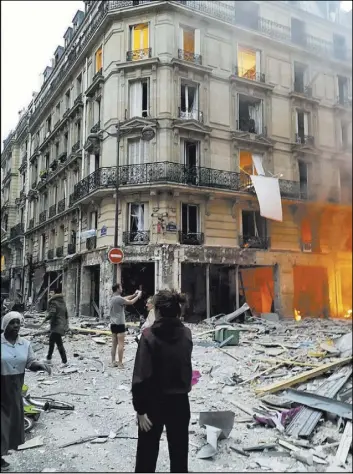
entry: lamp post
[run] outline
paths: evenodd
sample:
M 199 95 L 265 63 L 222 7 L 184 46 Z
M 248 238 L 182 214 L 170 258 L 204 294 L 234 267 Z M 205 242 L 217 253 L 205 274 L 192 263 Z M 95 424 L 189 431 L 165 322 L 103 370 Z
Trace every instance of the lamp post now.
M 101 130 L 100 133 L 105 132 L 108 136 L 116 138 L 116 144 L 117 148 L 116 157 L 116 171 L 115 192 L 116 196 L 115 209 L 115 219 L 114 238 L 114 242 L 113 244 L 114 248 L 118 248 L 118 226 L 119 206 L 118 202 L 119 182 L 120 151 L 120 140 L 132 131 L 136 129 L 135 127 L 125 128 L 121 131 L 120 122 L 119 120 L 115 126 L 116 133 L 112 134 L 106 130 Z M 141 132 L 141 136 L 142 140 L 147 141 L 151 141 L 155 137 L 155 133 L 154 129 L 150 126 L 145 126 Z M 113 285 L 117 283 L 117 263 L 114 268 L 113 279 Z M 99 139 L 99 133 L 93 133 L 88 136 L 89 139 Z

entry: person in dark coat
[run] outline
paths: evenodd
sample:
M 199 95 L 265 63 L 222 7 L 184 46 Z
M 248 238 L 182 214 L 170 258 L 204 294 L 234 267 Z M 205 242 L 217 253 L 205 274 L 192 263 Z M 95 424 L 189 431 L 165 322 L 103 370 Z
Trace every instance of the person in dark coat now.
M 181 305 L 185 300 L 183 296 L 173 291 L 161 290 L 153 299 L 156 319 L 152 326 L 143 331 L 137 350 L 132 382 L 133 407 L 137 413 L 138 425 L 138 439 L 135 472 L 155 472 L 159 449 L 160 438 L 165 425 L 167 434 L 170 462 L 170 472 L 188 473 L 188 458 L 190 410 L 188 394 L 191 390 L 192 374 L 192 367 L 191 358 L 193 346 L 191 332 L 180 320 L 181 310 Z
M 50 320 L 50 328 L 49 347 L 47 361 L 50 364 L 56 343 L 62 362 L 63 366 L 67 366 L 67 357 L 62 338 L 68 329 L 68 314 L 63 295 L 57 287 L 54 295 L 49 299 L 48 306 L 48 313 L 41 325 L 42 326 L 46 321 Z
M 9 469 L 9 464 L 2 458 L 11 450 L 16 450 L 18 446 L 24 443 L 24 412 L 22 396 L 22 387 L 24 382 L 25 368 L 34 371 L 44 370 L 51 374 L 51 369 L 49 365 L 36 360 L 33 350 L 29 341 L 19 336 L 19 331 L 23 318 L 21 314 L 17 312 L 12 311 L 3 316 L 1 327 L 3 331 L 1 335 L 1 472 L 5 471 Z

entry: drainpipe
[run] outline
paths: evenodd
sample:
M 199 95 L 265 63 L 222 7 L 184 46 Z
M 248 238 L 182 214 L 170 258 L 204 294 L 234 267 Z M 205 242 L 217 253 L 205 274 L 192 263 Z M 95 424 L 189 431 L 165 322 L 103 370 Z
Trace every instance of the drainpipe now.
M 235 283 L 236 299 L 236 310 L 239 309 L 239 265 L 236 265 Z
M 26 251 L 25 253 L 26 245 L 26 239 L 25 234 L 27 230 L 28 210 L 28 203 L 29 181 L 29 171 L 30 169 L 29 162 L 31 146 L 31 134 L 28 134 L 28 140 L 26 154 L 27 159 L 26 160 L 26 173 L 25 190 L 26 198 L 25 202 L 24 219 L 24 230 L 23 241 L 22 276 L 22 302 L 25 303 L 25 278 L 26 272 L 25 268 L 26 262 Z M 32 271 L 28 263 L 28 278 L 30 278 L 29 272 Z M 28 123 L 28 118 L 27 121 Z

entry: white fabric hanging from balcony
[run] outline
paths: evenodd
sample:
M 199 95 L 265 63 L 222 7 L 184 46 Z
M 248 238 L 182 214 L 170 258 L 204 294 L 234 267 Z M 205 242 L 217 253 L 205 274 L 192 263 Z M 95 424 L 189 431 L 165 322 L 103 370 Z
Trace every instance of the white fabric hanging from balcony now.
M 260 210 L 260 214 L 262 217 L 281 222 L 283 221 L 282 205 L 279 184 L 279 180 L 276 178 L 261 176 L 257 176 L 251 175 L 251 179 L 258 199 Z
M 252 154 L 252 159 L 254 167 L 256 170 L 257 175 L 261 176 L 265 176 L 265 173 L 262 162 L 263 157 L 261 155 L 257 154 Z

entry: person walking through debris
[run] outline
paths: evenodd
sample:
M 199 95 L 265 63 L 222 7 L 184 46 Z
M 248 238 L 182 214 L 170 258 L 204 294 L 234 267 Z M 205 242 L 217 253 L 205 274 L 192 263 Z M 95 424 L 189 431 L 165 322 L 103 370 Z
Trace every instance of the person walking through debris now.
M 61 358 L 63 367 L 67 366 L 67 357 L 62 338 L 68 329 L 68 313 L 63 294 L 60 292 L 59 288 L 56 288 L 53 296 L 49 299 L 48 306 L 48 313 L 41 325 L 45 324 L 49 319 L 50 323 L 50 329 L 49 346 L 47 358 L 47 362 L 50 364 L 56 343 Z
M 125 326 L 125 305 L 133 305 L 141 296 L 142 292 L 138 290 L 132 295 L 126 297 L 122 297 L 122 288 L 121 284 L 116 284 L 112 286 L 113 295 L 110 302 L 110 318 L 112 337 L 112 348 L 111 350 L 112 366 L 115 367 L 123 368 L 123 359 L 126 327 Z M 116 354 L 118 348 L 118 363 L 116 360 Z
M 3 332 L 1 335 L 1 472 L 9 470 L 9 465 L 3 457 L 7 454 L 9 450 L 16 450 L 18 446 L 24 443 L 24 413 L 22 397 L 22 388 L 24 381 L 25 369 L 36 371 L 44 370 L 50 374 L 52 370 L 48 364 L 37 361 L 29 341 L 19 336 L 20 327 L 23 322 L 23 318 L 21 314 L 12 310 L 4 316 L 1 325 Z
M 156 319 L 153 325 L 143 331 L 136 354 L 132 383 L 133 406 L 137 413 L 138 427 L 138 439 L 135 472 L 155 472 L 159 449 L 159 444 L 164 425 L 166 428 L 170 461 L 170 472 L 188 473 L 188 457 L 190 410 L 188 394 L 191 390 L 192 376 L 192 367 L 191 358 L 193 345 L 191 331 L 183 325 L 179 318 L 181 314 L 181 304 L 185 302 L 184 296 L 170 290 L 162 290 L 155 295 L 153 300 Z

